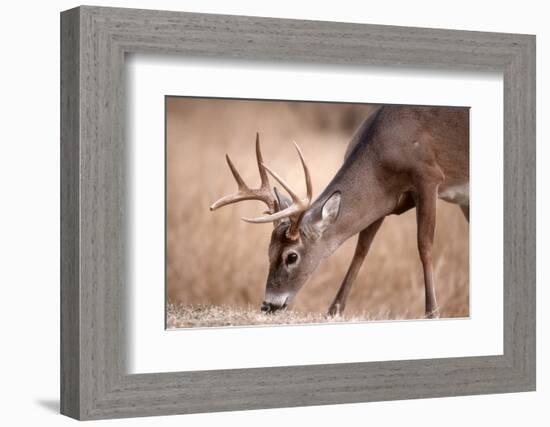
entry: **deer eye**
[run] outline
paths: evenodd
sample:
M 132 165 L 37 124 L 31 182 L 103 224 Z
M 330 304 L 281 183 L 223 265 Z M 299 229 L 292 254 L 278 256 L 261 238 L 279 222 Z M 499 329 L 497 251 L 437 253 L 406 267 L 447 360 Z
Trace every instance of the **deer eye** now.
M 286 264 L 288 265 L 293 264 L 298 260 L 298 256 L 296 253 L 292 252 L 288 254 L 286 258 Z

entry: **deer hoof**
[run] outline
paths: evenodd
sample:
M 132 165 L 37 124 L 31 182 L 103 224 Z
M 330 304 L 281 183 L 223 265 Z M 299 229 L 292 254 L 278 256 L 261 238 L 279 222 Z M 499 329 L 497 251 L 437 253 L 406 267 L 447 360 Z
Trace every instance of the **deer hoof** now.
M 339 303 L 333 303 L 330 307 L 328 311 L 328 316 L 332 317 L 341 315 L 343 311 L 343 306 Z
M 440 314 L 439 309 L 435 309 L 425 313 L 427 314 L 425 315 L 427 319 L 438 319 L 440 318 Z

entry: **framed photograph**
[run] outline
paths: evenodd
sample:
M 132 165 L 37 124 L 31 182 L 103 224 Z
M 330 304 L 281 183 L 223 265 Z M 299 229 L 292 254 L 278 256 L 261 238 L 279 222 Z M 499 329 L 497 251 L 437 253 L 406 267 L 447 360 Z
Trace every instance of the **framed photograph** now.
M 525 391 L 535 390 L 535 36 L 527 35 L 458 31 L 84 6 L 61 13 L 61 413 L 77 419 L 97 419 Z

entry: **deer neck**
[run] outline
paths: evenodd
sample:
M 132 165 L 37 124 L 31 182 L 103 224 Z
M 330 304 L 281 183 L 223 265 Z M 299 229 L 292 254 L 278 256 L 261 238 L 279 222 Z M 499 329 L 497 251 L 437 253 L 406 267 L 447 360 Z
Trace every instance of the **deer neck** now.
M 338 190 L 341 194 L 340 208 L 337 219 L 322 234 L 315 236 L 323 247 L 325 258 L 331 254 L 348 239 L 366 228 L 377 220 L 391 213 L 395 208 L 398 198 L 398 192 L 394 190 L 394 185 L 381 177 L 380 166 L 374 161 L 375 157 L 363 154 L 356 156 L 352 156 L 346 160 L 335 176 L 319 197 L 314 202 L 304 216 L 302 227 L 306 234 L 315 232 L 315 225 L 321 217 L 324 204 Z

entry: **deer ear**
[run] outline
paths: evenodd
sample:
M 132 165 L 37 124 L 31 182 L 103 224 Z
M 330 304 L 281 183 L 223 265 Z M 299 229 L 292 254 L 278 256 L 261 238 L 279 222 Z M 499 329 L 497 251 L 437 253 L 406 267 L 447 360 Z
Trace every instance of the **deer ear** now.
M 341 200 L 341 193 L 338 191 L 336 191 L 326 200 L 322 208 L 321 214 L 321 218 L 317 226 L 317 227 L 321 234 L 331 225 L 335 222 L 338 216 L 340 210 Z
M 284 195 L 280 193 L 279 192 L 276 187 L 273 187 L 274 193 L 276 197 L 277 202 L 279 211 L 283 210 L 289 207 L 292 203 L 290 199 Z

